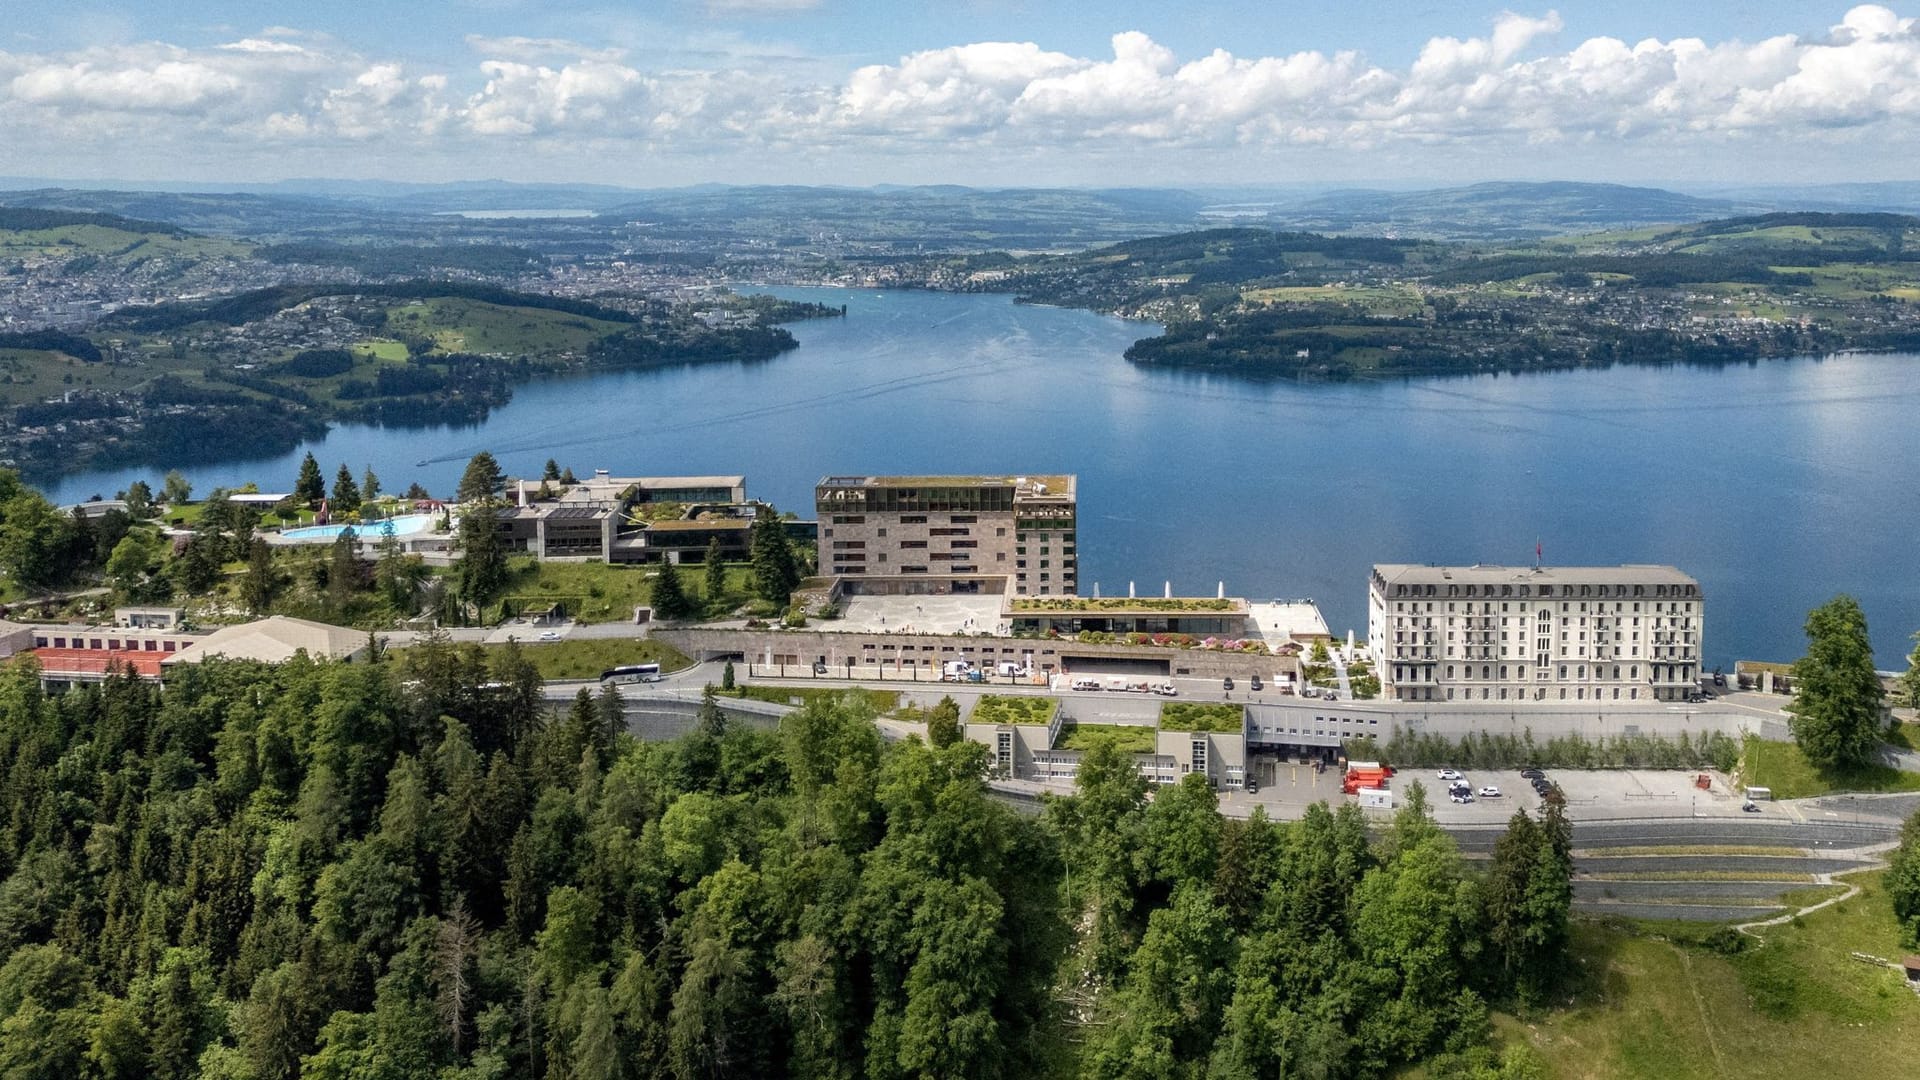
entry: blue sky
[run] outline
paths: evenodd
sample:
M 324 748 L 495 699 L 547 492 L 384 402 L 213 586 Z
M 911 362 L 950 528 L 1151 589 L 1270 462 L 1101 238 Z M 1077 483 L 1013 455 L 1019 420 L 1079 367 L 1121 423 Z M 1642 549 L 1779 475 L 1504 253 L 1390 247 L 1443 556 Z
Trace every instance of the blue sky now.
M 707 182 L 1219 183 L 1572 177 L 1691 182 L 1908 179 L 1920 125 L 1920 35 L 1910 9 L 1818 3 L 1596 3 L 1504 6 L 1462 2 L 1028 3 L 1006 0 L 877 3 L 848 0 L 671 0 L 618 4 L 483 0 L 290 3 L 213 0 L 71 5 L 14 0 L 0 29 L 0 138 L 9 174 L 65 177 L 253 181 L 313 175 L 427 180 L 484 177 L 652 184 Z

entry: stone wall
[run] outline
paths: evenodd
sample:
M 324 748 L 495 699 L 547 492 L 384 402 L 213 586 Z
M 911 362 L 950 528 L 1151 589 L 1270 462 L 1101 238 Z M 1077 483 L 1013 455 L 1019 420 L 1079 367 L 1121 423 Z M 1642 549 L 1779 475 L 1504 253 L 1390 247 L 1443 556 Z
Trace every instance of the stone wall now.
M 698 628 L 654 629 L 652 636 L 698 659 L 740 655 L 748 662 L 784 664 L 794 668 L 789 677 L 806 677 L 816 660 L 844 673 L 849 661 L 879 681 L 937 681 L 943 662 L 964 659 L 980 664 L 1031 659 L 1036 670 L 1059 672 L 1084 671 L 1100 674 L 1100 662 L 1165 664 L 1167 675 L 1245 679 L 1257 674 L 1270 681 L 1283 673 L 1298 673 L 1298 661 L 1292 657 L 1116 644 L 1097 645 L 1061 640 L 964 635 L 849 633 L 807 629 L 795 631 Z

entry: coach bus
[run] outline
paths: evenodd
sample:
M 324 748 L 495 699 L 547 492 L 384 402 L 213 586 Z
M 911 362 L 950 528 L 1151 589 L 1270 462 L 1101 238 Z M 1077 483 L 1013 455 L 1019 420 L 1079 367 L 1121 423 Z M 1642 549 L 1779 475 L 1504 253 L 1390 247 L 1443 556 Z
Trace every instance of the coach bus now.
M 662 679 L 660 665 L 656 663 L 617 666 L 607 670 L 601 675 L 600 680 L 603 684 L 610 684 L 640 682 L 656 682 Z

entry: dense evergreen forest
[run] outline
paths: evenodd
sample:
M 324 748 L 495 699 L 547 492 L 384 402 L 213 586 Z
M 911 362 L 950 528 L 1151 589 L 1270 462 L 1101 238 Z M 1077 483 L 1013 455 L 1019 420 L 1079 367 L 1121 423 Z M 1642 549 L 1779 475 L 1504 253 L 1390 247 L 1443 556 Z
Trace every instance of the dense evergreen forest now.
M 186 664 L 162 690 L 125 679 L 47 699 L 26 663 L 0 674 L 0 1073 L 13 1078 L 543 1078 L 1371 1076 L 1416 1059 L 1436 1078 L 1538 1076 L 1530 1053 L 1487 1050 L 1488 1007 L 1540 1000 L 1563 957 L 1569 898 L 1566 824 L 1516 815 L 1485 873 L 1472 871 L 1428 816 L 1416 788 L 1390 828 L 1372 833 L 1356 808 L 1317 806 L 1298 824 L 1223 819 L 1201 777 L 1149 795 L 1130 758 L 1105 744 L 1085 756 L 1077 794 L 1022 815 L 989 794 L 984 749 L 937 724 L 937 742 L 884 743 L 858 701 L 814 703 L 770 732 L 729 724 L 710 701 L 693 733 L 674 743 L 639 744 L 624 733 L 618 697 L 582 695 L 550 716 L 525 657 L 432 641 L 367 664 Z

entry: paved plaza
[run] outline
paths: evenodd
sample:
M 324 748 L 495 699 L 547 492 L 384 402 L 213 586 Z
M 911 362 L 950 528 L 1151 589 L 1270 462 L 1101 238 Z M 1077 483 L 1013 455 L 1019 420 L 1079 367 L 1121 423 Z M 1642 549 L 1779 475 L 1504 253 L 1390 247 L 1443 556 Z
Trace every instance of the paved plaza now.
M 855 596 L 847 599 L 841 617 L 830 625 L 835 631 L 939 634 L 980 633 L 1005 634 L 1009 629 L 999 618 L 1002 597 L 995 595 L 948 595 L 910 596 Z

